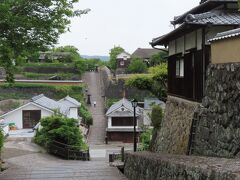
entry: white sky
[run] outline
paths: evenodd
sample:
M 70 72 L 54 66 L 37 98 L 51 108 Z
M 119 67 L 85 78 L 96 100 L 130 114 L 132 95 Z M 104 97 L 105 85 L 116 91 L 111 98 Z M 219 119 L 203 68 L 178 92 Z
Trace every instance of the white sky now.
M 174 16 L 180 15 L 199 4 L 200 0 L 81 0 L 76 6 L 76 8 L 81 9 L 91 8 L 91 10 L 88 14 L 78 18 L 73 18 L 71 26 L 71 32 L 68 32 L 62 35 L 59 41 L 59 46 L 68 45 L 75 45 L 79 50 L 80 54 L 87 55 L 108 55 L 110 49 L 114 47 L 114 45 L 119 45 L 124 48 L 127 52 L 131 53 L 139 47 L 143 48 L 150 47 L 149 42 L 154 38 L 164 34 L 173 29 L 170 23 Z

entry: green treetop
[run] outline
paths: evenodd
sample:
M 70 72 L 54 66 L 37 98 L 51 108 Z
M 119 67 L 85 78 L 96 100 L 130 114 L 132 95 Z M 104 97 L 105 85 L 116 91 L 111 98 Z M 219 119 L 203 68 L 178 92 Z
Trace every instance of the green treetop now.
M 110 50 L 110 60 L 109 65 L 112 70 L 116 70 L 117 60 L 116 59 L 119 54 L 125 51 L 124 50 L 122 47 L 118 46 L 115 47 Z
M 1 19 L 0 24 L 0 64 L 5 67 L 7 76 L 6 80 L 9 82 L 14 82 L 13 71 L 13 65 L 17 58 L 21 56 L 27 56 L 27 55 L 50 46 L 56 44 L 58 39 L 61 34 L 69 30 L 70 20 L 68 19 L 75 16 L 79 16 L 82 14 L 86 14 L 89 10 L 78 11 L 74 11 L 73 8 L 74 3 L 76 3 L 80 0 L 36 0 L 32 1 L 20 0 L 6 0 L 1 2 L 0 9 L 0 15 Z

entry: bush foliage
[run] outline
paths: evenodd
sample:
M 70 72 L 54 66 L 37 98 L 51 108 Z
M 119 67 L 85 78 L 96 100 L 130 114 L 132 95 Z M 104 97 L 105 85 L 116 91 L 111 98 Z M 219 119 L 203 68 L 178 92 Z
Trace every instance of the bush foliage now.
M 160 99 L 164 101 L 166 100 L 167 92 L 167 66 L 164 62 L 163 64 L 153 67 L 149 68 L 149 73 L 147 74 L 136 75 L 132 76 L 125 82 L 126 86 L 131 87 L 135 87 L 141 90 L 147 90 Z
M 127 69 L 127 73 L 134 73 L 132 74 L 139 73 L 145 73 L 147 70 L 147 66 L 143 59 L 137 58 L 133 58 L 135 59 L 132 59 L 130 64 L 129 65 Z
M 77 122 L 73 119 L 66 118 L 62 116 L 57 115 L 53 115 L 55 116 L 47 117 L 40 120 L 42 128 L 38 131 L 34 139 L 36 143 L 42 146 L 47 147 L 49 143 L 50 144 L 55 141 L 72 146 L 74 149 L 79 150 L 87 150 L 87 146 L 83 139 L 82 133 L 78 127 L 76 126 Z
M 152 139 L 152 129 L 145 129 L 144 129 L 142 134 L 141 132 L 140 138 L 141 146 L 141 150 L 145 151 L 149 150 L 151 141 Z
M 152 109 L 151 118 L 152 124 L 154 128 L 159 129 L 161 126 L 162 121 L 163 117 L 163 112 L 162 108 L 158 105 L 154 105 Z
M 81 109 L 80 107 L 79 112 L 81 116 L 83 119 L 83 123 L 88 126 L 92 125 L 93 123 L 93 118 L 91 114 L 87 109 L 85 105 L 82 104 Z

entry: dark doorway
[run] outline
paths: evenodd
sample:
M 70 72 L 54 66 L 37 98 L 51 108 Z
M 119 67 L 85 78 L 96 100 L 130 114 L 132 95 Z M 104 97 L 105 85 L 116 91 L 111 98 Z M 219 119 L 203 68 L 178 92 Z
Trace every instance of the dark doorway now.
M 24 129 L 31 128 L 35 127 L 40 120 L 41 118 L 41 110 L 23 110 L 23 127 Z

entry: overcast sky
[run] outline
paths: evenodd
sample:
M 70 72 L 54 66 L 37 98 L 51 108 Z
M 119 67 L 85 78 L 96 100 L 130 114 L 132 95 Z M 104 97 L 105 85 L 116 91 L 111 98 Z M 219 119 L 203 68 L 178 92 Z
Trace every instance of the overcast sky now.
M 90 8 L 92 10 L 88 14 L 78 18 L 73 18 L 71 26 L 71 31 L 62 35 L 59 41 L 59 45 L 75 45 L 79 50 L 80 54 L 87 55 L 108 55 L 111 48 L 119 45 L 124 48 L 127 52 L 131 53 L 139 47 L 145 48 L 149 47 L 149 42 L 154 38 L 164 34 L 173 29 L 170 23 L 174 16 L 181 15 L 181 14 L 199 4 L 200 0 L 126 0 L 81 0 L 76 6 L 75 8 L 82 9 Z

